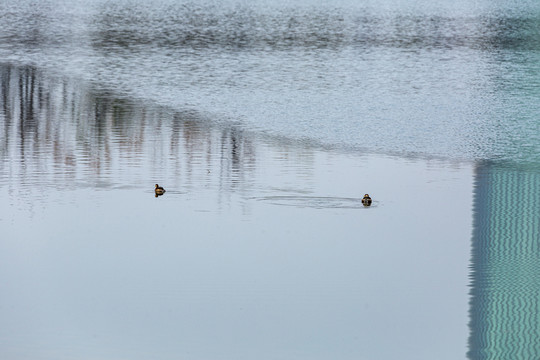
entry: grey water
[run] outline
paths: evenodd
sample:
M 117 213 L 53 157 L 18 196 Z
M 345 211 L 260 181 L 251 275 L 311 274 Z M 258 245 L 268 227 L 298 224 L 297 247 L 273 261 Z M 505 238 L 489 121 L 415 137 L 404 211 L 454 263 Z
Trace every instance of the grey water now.
M 192 109 L 210 114 L 220 121 L 242 122 L 246 128 L 293 139 L 315 141 L 328 145 L 388 154 L 439 156 L 468 159 L 507 158 L 525 161 L 539 153 L 536 116 L 540 111 L 538 96 L 539 39 L 538 6 L 534 1 L 519 2 L 467 1 L 406 2 L 384 1 L 380 3 L 340 1 L 323 4 L 316 1 L 276 2 L 207 1 L 203 2 L 137 1 L 96 1 L 76 3 L 57 1 L 45 1 L 29 5 L 4 3 L 2 11 L 2 43 L 0 54 L 5 62 L 30 64 L 94 83 L 117 93 L 180 109 Z
M 540 238 L 540 4 L 533 1 L 337 1 L 326 3 L 313 0 L 290 1 L 25 1 L 0 3 L 0 353 L 2 359 L 253 359 L 532 359 L 540 357 L 538 242 Z M 368 209 L 359 200 L 368 191 L 375 200 Z M 154 197 L 155 182 L 167 188 L 164 196 Z

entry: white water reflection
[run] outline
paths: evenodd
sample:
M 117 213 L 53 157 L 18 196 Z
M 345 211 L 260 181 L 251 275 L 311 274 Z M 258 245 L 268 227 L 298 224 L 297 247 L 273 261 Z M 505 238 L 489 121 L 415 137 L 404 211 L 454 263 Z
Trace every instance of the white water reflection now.
M 472 168 L 466 164 L 346 154 L 254 135 L 231 126 L 217 126 L 195 112 L 180 113 L 94 92 L 82 84 L 47 75 L 31 67 L 2 67 L 1 159 L 0 204 L 0 281 L 3 295 L 0 299 L 0 357 L 10 359 L 159 359 L 276 359 L 357 359 L 361 357 L 384 359 L 453 359 L 465 357 L 467 336 L 467 270 L 471 215 Z M 366 191 L 374 198 L 374 206 L 366 209 L 357 205 Z M 156 182 L 168 189 L 165 195 L 155 199 L 153 189 Z

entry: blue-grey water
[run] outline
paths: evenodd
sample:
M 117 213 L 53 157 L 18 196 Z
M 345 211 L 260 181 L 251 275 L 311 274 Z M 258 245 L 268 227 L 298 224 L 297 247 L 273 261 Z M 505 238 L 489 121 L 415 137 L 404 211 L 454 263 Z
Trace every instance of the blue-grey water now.
M 540 3 L 533 1 L 320 1 L 104 1 L 0 1 L 0 359 L 474 359 L 540 359 L 540 271 L 536 265 L 540 257 Z M 362 206 L 360 198 L 367 192 L 375 199 L 370 209 Z M 168 192 L 156 199 L 153 184 L 163 185 Z

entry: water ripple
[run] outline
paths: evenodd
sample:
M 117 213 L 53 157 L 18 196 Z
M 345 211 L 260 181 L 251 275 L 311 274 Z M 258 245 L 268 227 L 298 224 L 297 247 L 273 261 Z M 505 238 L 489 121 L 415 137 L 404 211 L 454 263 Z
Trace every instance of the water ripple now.
M 283 195 L 276 195 L 274 196 L 269 196 L 254 198 L 252 199 L 259 201 L 267 202 L 271 204 L 283 206 L 288 206 L 300 208 L 331 209 L 367 209 L 378 206 L 378 202 L 374 201 L 370 207 L 363 206 L 361 198 L 326 197 L 317 196 Z

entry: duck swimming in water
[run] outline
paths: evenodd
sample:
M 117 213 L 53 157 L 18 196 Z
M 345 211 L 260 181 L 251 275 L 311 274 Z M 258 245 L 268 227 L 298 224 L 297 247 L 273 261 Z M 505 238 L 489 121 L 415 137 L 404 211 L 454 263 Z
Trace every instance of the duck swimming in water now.
M 164 194 L 165 193 L 165 189 L 162 187 L 160 187 L 157 183 L 155 186 L 155 193 L 156 197 Z
M 362 200 L 362 204 L 367 207 L 368 205 L 369 207 L 372 203 L 372 200 L 370 196 L 368 195 L 370 194 L 365 194 Z

